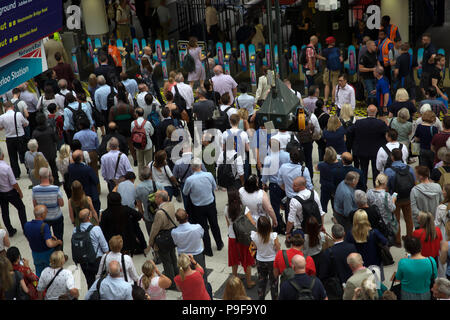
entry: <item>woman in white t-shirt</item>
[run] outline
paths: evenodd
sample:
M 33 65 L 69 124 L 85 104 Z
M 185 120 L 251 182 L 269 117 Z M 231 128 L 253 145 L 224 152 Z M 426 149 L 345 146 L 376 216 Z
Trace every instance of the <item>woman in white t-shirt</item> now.
M 265 216 L 261 216 L 257 223 L 257 231 L 251 231 L 251 239 L 252 241 L 251 246 L 256 247 L 257 252 L 256 255 L 256 262 L 258 273 L 258 294 L 259 300 L 264 300 L 266 293 L 266 286 L 269 278 L 272 301 L 273 300 L 278 300 L 278 277 L 275 277 L 273 271 L 273 265 L 276 254 L 280 249 L 280 244 L 276 232 L 272 232 L 272 226 L 269 219 Z
M 253 219 L 256 224 L 261 216 L 271 217 L 272 221 L 273 227 L 277 227 L 277 220 L 269 198 L 266 192 L 260 189 L 258 185 L 258 177 L 252 173 L 245 182 L 243 187 L 239 189 L 240 198 L 243 205 L 249 208 Z
M 2 226 L 0 223 L 0 255 L 6 256 L 6 247 L 7 249 L 10 245 L 10 243 L 8 235 L 6 231 Z
M 37 288 L 39 296 L 42 300 L 43 292 L 46 290 L 45 300 L 59 300 L 61 296 L 66 296 L 64 297 L 70 300 L 77 299 L 79 295 L 79 290 L 75 286 L 74 277 L 71 271 L 63 268 L 65 261 L 64 253 L 61 251 L 54 251 L 50 257 L 50 266 L 44 269 L 41 274 Z
M 247 290 L 253 287 L 257 284 L 251 280 L 251 266 L 254 265 L 254 259 L 250 253 L 248 245 L 245 245 L 236 241 L 235 233 L 233 228 L 233 224 L 236 219 L 244 213 L 250 221 L 255 224 L 252 218 L 251 213 L 241 202 L 239 193 L 237 189 L 233 188 L 228 190 L 228 203 L 225 207 L 224 213 L 228 228 L 228 265 L 232 267 L 232 274 L 237 277 L 239 264 L 241 264 L 244 269 L 246 277 Z
M 167 153 L 163 150 L 159 150 L 161 151 L 156 152 L 155 156 L 154 161 L 150 162 L 148 166 L 150 167 L 153 181 L 162 185 L 169 195 L 169 201 L 171 201 L 173 195 L 177 196 L 178 187 L 178 183 L 176 179 L 173 175 L 167 163 Z
M 169 278 L 161 273 L 155 264 L 153 260 L 148 260 L 142 265 L 142 270 L 143 274 L 140 278 L 138 283 L 141 288 L 143 288 L 150 297 L 150 300 L 166 300 L 166 289 L 171 286 L 172 282 Z

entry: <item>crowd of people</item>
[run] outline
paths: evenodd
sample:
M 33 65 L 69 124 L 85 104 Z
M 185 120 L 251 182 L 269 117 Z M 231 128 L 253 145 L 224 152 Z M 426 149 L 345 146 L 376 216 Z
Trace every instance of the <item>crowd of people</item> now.
M 266 130 L 258 115 L 258 108 L 269 94 L 267 69 L 263 70 L 255 97 L 249 93 L 248 83 L 238 83 L 218 65 L 213 67 L 214 76 L 208 80 L 196 38 L 189 40 L 189 53 L 196 63 L 185 81 L 186 72 L 173 71 L 161 90 L 153 73 L 158 64 L 153 59 L 151 46 L 144 49 L 139 76 L 131 77 L 117 66 L 107 46 L 99 52 L 100 65 L 89 77 L 87 89 L 75 76 L 61 51 L 54 54 L 55 64 L 36 93 L 24 83 L 5 95 L 0 127 L 5 133 L 9 164 L 4 161 L 6 151 L 0 149 L 0 200 L 4 229 L 0 228 L 0 299 L 19 299 L 74 300 L 80 296 L 72 272 L 63 266 L 70 259 L 81 267 L 89 290 L 83 299 L 98 300 L 165 300 L 167 290 L 179 290 L 184 300 L 211 300 L 214 292 L 206 273 L 206 257 L 214 257 L 210 228 L 218 252 L 227 247 L 232 276 L 226 282 L 223 299 L 249 299 L 247 291 L 256 286 L 258 299 L 264 300 L 268 289 L 273 300 L 411 300 L 450 299 L 450 210 L 450 116 L 439 117 L 448 110 L 440 71 L 446 58 L 434 53 L 429 34 L 423 37 L 425 48 L 421 86 L 427 94 L 416 109 L 417 96 L 407 77 L 411 77 L 413 65 L 405 63 L 409 47 L 399 43 L 397 28 L 384 18 L 377 43 L 366 39 L 360 49 L 359 70 L 367 92 L 367 118 L 358 119 L 355 115 L 355 91 L 340 68 L 343 58 L 335 49 L 335 39 L 327 38 L 327 47 L 320 56 L 315 50 L 318 39 L 313 35 L 305 52 L 307 93 L 303 96 L 292 88 L 288 78 L 283 81 L 307 112 L 307 129 L 297 132 Z M 10 220 L 9 203 L 17 209 L 22 230 L 30 246 L 34 268 L 14 244 L 14 237 L 17 232 Z M 316 59 L 327 60 L 327 69 L 324 75 L 325 99 L 320 98 L 319 86 L 314 86 Z M 395 264 L 389 249 L 392 245 L 406 251 L 391 279 L 385 279 L 384 266 Z M 226 192 L 225 221 L 228 227 L 226 241 L 219 226 L 216 196 Z M 23 193 L 17 181 L 25 178 L 22 169 L 28 172 L 33 206 L 22 203 Z M 151 253 L 153 259 L 147 259 L 138 273 L 132 256 Z M 66 222 L 73 224 L 73 233 L 68 237 L 63 234 Z M 334 222 L 330 231 L 324 227 L 327 215 Z M 245 282 L 238 277 L 239 264 L 245 269 Z M 257 268 L 257 282 L 252 280 L 252 266 Z M 314 184 L 313 176 L 318 170 L 321 182 Z M 331 113 L 329 96 L 338 109 Z M 101 203 L 101 192 L 107 193 L 107 203 Z M 374 186 L 369 186 L 369 162 Z M 318 164 L 313 161 L 314 149 L 318 152 Z M 402 233 L 401 212 L 407 230 Z M 63 252 L 70 245 L 72 258 Z M 125 32 L 119 23 L 117 32 Z M 384 280 L 393 283 L 389 289 Z

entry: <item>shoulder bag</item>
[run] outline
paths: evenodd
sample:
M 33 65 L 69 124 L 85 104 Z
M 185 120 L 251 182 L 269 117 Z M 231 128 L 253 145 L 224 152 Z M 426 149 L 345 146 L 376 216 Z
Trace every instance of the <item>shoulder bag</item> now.
M 377 242 L 378 252 L 383 265 L 384 266 L 388 266 L 394 264 L 395 262 L 393 259 L 392 254 L 391 254 L 388 246 L 387 245 L 383 245 L 379 242 Z
M 250 246 L 251 242 L 251 236 L 250 238 L 251 231 L 256 231 L 256 227 L 253 225 L 245 214 L 245 206 L 237 219 L 233 222 L 232 221 L 233 228 L 234 234 L 235 232 L 236 241 L 246 246 Z
M 165 210 L 161 208 L 157 210 L 162 210 L 165 214 L 167 218 L 174 226 L 175 227 L 165 230 L 160 230 L 156 236 L 155 239 L 155 243 L 158 247 L 159 250 L 166 251 L 166 252 L 174 249 L 175 245 L 172 237 L 171 232 L 172 229 L 177 227 L 176 225 Z
M 116 164 L 114 173 L 113 178 L 107 181 L 108 188 L 109 190 L 113 190 L 116 185 L 117 185 L 118 181 L 119 180 L 115 178 L 118 168 L 120 162 L 120 158 L 122 154 L 122 152 L 119 152 L 119 153 Z

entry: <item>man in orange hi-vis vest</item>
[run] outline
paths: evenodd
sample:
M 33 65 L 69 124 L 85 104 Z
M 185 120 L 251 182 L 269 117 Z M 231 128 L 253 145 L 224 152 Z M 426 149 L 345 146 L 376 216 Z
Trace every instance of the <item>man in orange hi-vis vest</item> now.
M 394 25 L 395 24 L 390 24 L 390 16 L 386 16 L 388 15 L 382 17 L 381 25 L 385 31 L 389 39 L 394 42 L 401 41 L 401 38 L 398 26 Z
M 377 47 L 378 62 L 380 66 L 384 67 L 385 75 L 388 79 L 391 84 L 391 65 L 394 59 L 394 55 L 393 53 L 394 47 L 394 43 L 388 38 L 385 30 L 380 28 L 379 33 L 379 39 L 374 43 Z

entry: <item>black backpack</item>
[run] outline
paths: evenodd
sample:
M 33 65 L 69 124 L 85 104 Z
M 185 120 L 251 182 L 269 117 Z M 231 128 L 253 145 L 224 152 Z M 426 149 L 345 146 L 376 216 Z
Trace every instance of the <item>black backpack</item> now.
M 183 63 L 183 68 L 184 68 L 186 72 L 190 73 L 194 71 L 195 69 L 195 61 L 193 57 L 191 56 L 189 52 L 187 52 L 184 58 Z
M 408 165 L 404 169 L 394 168 L 390 168 L 395 171 L 393 192 L 396 192 L 398 195 L 398 199 L 409 199 L 411 191 L 415 184 L 414 178 L 409 169 L 410 169 Z
M 251 231 L 256 231 L 256 227 L 253 225 L 245 214 L 245 207 L 242 207 L 242 211 L 238 218 L 236 218 L 235 222 L 234 220 L 232 225 L 233 227 L 233 231 L 235 232 L 236 240 L 237 242 L 246 246 L 250 246 L 252 240 L 251 239 Z
M 224 153 L 224 156 L 223 163 L 218 165 L 217 174 L 217 179 L 219 187 L 228 188 L 234 185 L 235 183 L 236 178 L 233 173 L 232 170 L 232 164 L 227 164 L 227 151 L 225 149 Z M 233 158 L 233 161 L 236 161 L 238 154 L 236 153 Z
M 174 102 L 179 109 L 180 112 L 186 109 L 186 101 L 184 97 L 179 93 L 179 89 L 178 91 L 177 85 L 175 85 L 174 88 L 175 89 Z
M 88 121 L 89 123 L 89 120 L 86 114 L 82 109 L 82 105 L 79 101 L 79 104 L 78 109 L 75 110 L 68 106 L 67 108 L 72 111 L 72 118 L 74 123 L 74 127 L 75 131 L 79 131 L 80 129 L 79 127 L 81 122 L 84 121 Z
M 223 132 L 231 128 L 228 116 L 227 111 L 233 107 L 231 106 L 230 106 L 223 111 L 219 108 L 218 109 L 219 116 L 214 118 L 213 119 L 213 127 Z
M 392 153 L 386 145 L 381 146 L 386 153 L 388 155 L 387 160 L 384 167 L 385 171 L 387 168 L 391 168 L 393 162 L 391 157 Z M 399 142 L 399 147 L 397 147 L 401 150 L 403 149 L 403 145 L 400 143 Z
M 312 279 L 311 285 L 308 287 L 301 287 L 296 283 L 294 279 L 289 280 L 289 282 L 297 291 L 297 300 L 316 300 L 313 294 L 312 290 L 314 287 L 316 279 L 314 276 Z
M 304 231 L 306 222 L 311 216 L 316 218 L 319 225 L 322 225 L 322 221 L 319 208 L 314 198 L 314 191 L 311 191 L 311 194 L 309 198 L 305 200 L 301 199 L 298 195 L 293 198 L 300 202 L 302 206 L 302 211 L 303 219 L 301 223 L 301 226 Z M 303 172 L 304 170 L 302 166 L 302 168 L 302 175 L 303 177 Z
M 96 253 L 94 250 L 90 236 L 90 232 L 94 226 L 90 225 L 85 231 L 81 231 L 80 226 L 76 227 L 76 232 L 72 236 L 71 242 L 72 252 L 72 258 L 75 263 L 80 264 L 93 263 L 96 259 Z
M 115 102 L 115 98 L 116 94 L 114 90 L 113 86 L 110 86 L 110 90 L 111 90 L 107 97 L 107 109 L 108 111 L 114 106 Z
M 289 142 L 287 143 L 286 148 L 286 152 L 290 153 L 293 149 L 297 149 L 299 151 L 300 155 L 300 162 L 303 163 L 305 162 L 305 156 L 303 148 L 300 143 L 295 138 L 293 133 L 291 133 L 291 138 Z

